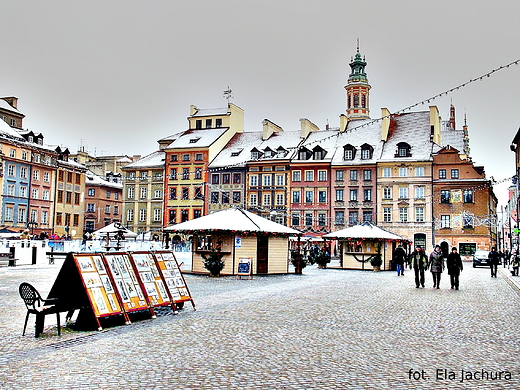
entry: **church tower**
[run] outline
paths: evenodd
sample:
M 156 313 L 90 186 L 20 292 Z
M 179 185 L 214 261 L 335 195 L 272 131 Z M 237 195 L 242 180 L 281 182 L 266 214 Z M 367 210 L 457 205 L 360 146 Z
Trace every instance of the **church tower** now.
M 363 60 L 359 52 L 359 41 L 358 39 L 357 52 L 355 56 L 351 61 L 350 65 L 351 69 L 347 84 L 345 87 L 347 95 L 346 115 L 348 120 L 365 119 L 369 119 L 369 91 L 371 87 L 368 82 L 365 70 L 366 63 L 364 57 Z

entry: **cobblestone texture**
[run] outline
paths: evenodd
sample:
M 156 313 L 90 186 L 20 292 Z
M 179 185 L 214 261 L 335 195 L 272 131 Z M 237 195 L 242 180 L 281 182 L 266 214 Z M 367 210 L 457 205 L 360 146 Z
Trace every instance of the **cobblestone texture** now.
M 44 337 L 35 340 L 31 321 L 25 336 L 21 336 L 26 309 L 18 295 L 18 286 L 23 280 L 33 283 L 45 297 L 59 270 L 59 266 L 0 267 L 0 289 L 4 311 L 0 318 L 0 388 L 11 389 L 461 389 L 520 389 L 520 354 L 517 330 L 520 323 L 520 298 L 517 280 L 502 268 L 498 278 L 491 278 L 489 270 L 465 264 L 460 291 L 451 290 L 446 272 L 439 290 L 432 288 L 431 274 L 427 274 L 427 288 L 415 289 L 412 272 L 406 271 L 404 277 L 397 277 L 394 272 L 369 272 L 306 268 L 303 275 L 256 277 L 252 280 L 236 280 L 228 277 L 216 278 L 185 275 L 197 307 L 195 312 L 188 302 L 177 316 L 164 309 L 157 318 L 111 327 L 99 332 L 76 332 L 68 329 L 58 338 L 53 315 L 47 317 Z M 507 370 L 512 379 L 460 381 L 461 370 L 493 373 Z M 456 380 L 436 379 L 437 369 L 456 372 Z M 413 375 L 422 376 L 422 371 L 428 379 L 413 379 Z

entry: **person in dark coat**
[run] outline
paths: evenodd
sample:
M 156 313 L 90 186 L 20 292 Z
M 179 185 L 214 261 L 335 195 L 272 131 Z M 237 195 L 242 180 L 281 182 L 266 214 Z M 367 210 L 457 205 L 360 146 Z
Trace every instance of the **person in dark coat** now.
M 416 249 L 410 256 L 410 268 L 414 269 L 415 276 L 415 280 L 416 288 L 419 288 L 421 285 L 424 289 L 425 278 L 424 276 L 424 272 L 428 267 L 428 259 L 425 253 L 422 249 L 420 245 L 416 245 Z
M 393 254 L 393 258 L 395 265 L 396 263 L 397 276 L 401 276 L 402 274 L 404 277 L 404 265 L 406 258 L 406 253 L 404 249 L 403 249 L 401 245 L 399 245 L 396 249 Z
M 432 287 L 439 289 L 440 285 L 441 275 L 444 269 L 444 260 L 442 252 L 440 246 L 436 244 L 434 251 L 430 254 L 429 261 L 429 267 L 432 274 L 434 286 Z
M 491 277 L 497 277 L 497 267 L 500 262 L 500 259 L 495 247 L 492 247 L 492 248 L 488 255 L 488 261 L 490 265 L 491 273 Z
M 451 289 L 459 290 L 459 277 L 460 273 L 463 269 L 463 266 L 460 254 L 457 252 L 457 248 L 453 246 L 452 251 L 448 256 L 446 263 L 449 276 L 450 274 Z

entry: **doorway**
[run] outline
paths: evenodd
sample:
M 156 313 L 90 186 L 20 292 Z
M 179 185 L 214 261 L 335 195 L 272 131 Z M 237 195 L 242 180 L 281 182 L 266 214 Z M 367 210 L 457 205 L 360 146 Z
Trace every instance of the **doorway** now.
M 268 236 L 264 235 L 258 235 L 257 238 L 257 274 L 264 274 L 268 273 L 268 244 L 269 240 Z

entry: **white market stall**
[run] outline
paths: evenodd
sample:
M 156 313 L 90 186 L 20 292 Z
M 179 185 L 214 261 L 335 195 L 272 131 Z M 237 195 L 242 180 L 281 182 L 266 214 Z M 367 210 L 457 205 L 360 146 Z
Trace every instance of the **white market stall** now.
M 381 270 L 387 270 L 391 269 L 391 262 L 393 252 L 398 245 L 402 245 L 406 249 L 410 241 L 403 237 L 381 228 L 369 222 L 346 228 L 342 230 L 330 233 L 323 236 L 324 239 L 334 239 L 338 241 L 339 245 L 338 251 L 340 263 L 340 268 L 349 269 L 371 270 L 374 268 L 370 265 L 370 261 L 376 256 L 380 256 L 382 261 Z
M 238 275 L 240 262 L 249 261 L 251 274 L 284 274 L 289 272 L 289 236 L 302 234 L 301 232 L 269 220 L 240 208 L 230 208 L 195 219 L 177 224 L 164 229 L 167 232 L 176 232 L 188 234 L 193 236 L 192 251 L 192 273 L 209 273 L 203 266 L 203 257 L 215 250 L 225 254 L 223 258 L 225 265 L 221 272 L 222 275 Z

